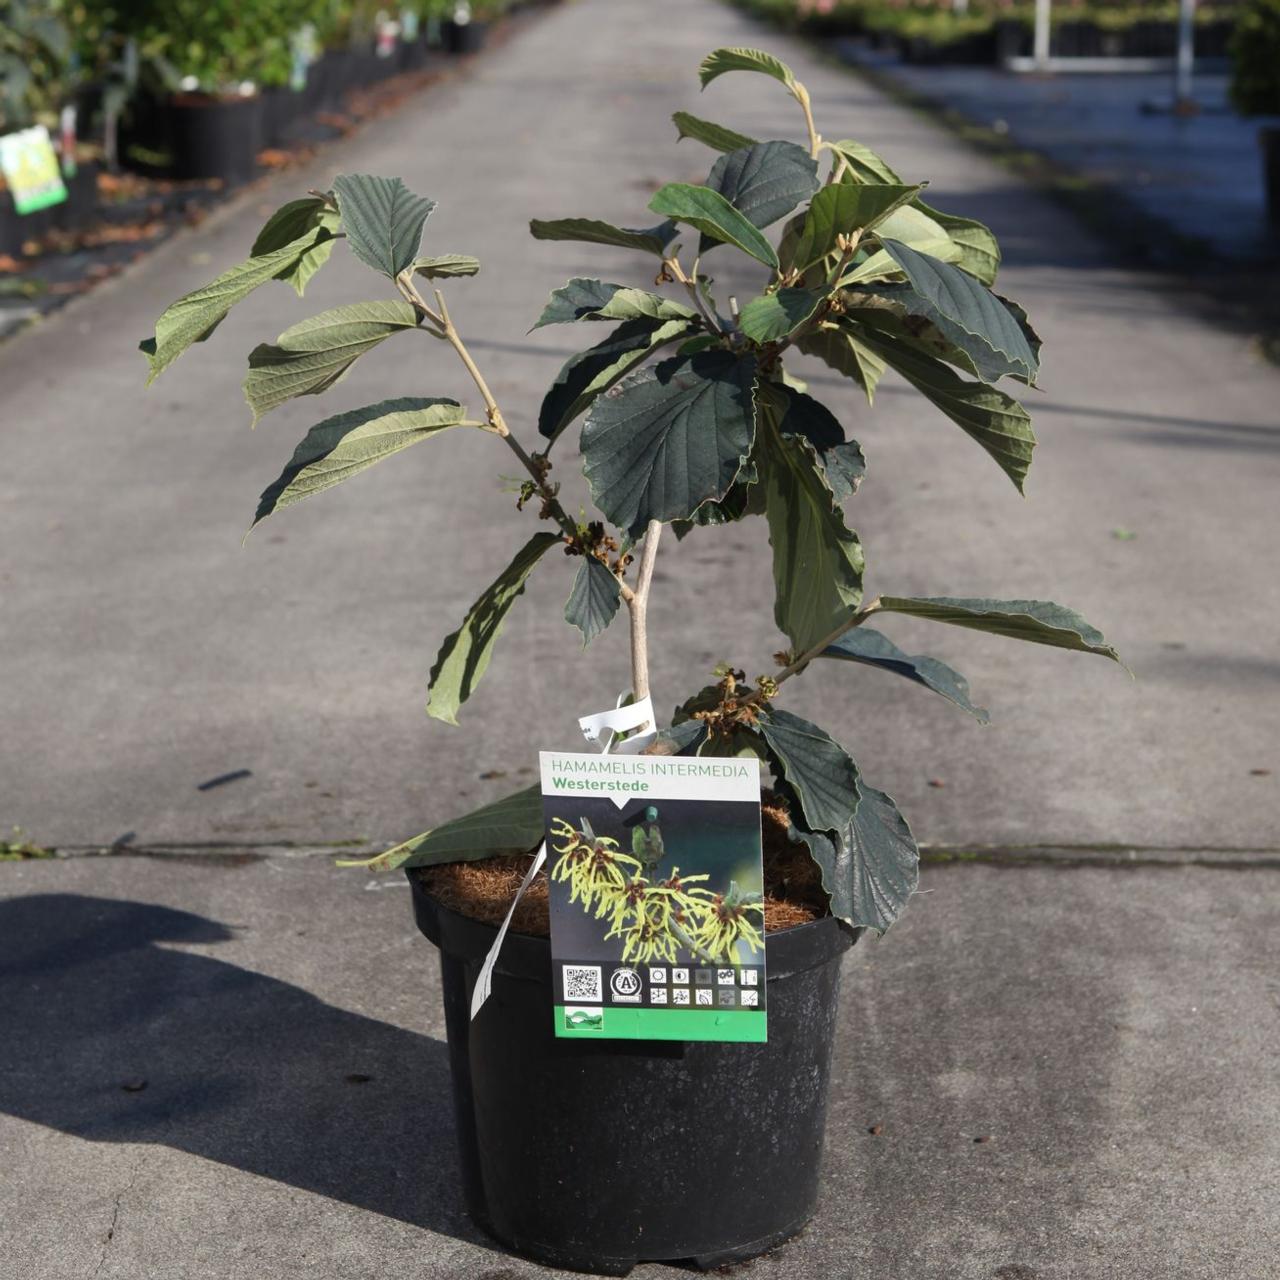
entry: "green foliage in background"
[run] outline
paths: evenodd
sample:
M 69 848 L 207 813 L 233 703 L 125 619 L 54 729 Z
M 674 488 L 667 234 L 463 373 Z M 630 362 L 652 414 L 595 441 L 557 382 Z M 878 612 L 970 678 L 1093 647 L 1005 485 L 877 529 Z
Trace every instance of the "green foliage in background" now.
M 244 387 L 255 417 L 296 397 L 322 394 L 378 348 L 429 339 L 449 344 L 470 376 L 483 407 L 473 413 L 455 398 L 385 400 L 317 423 L 260 499 L 254 521 L 325 490 L 409 446 L 447 434 L 502 440 L 527 472 L 516 505 L 542 523 L 478 597 L 431 665 L 427 712 L 453 724 L 494 658 L 504 623 L 526 589 L 559 573 L 570 644 L 594 642 L 626 606 L 631 618 L 632 696 L 648 694 L 646 611 L 660 538 L 666 525 L 678 536 L 711 537 L 718 525 L 763 518 L 772 548 L 772 616 L 783 639 L 773 670 L 750 681 L 730 664 L 680 704 L 649 750 L 710 756 L 755 755 L 765 763 L 821 873 L 833 915 L 850 928 L 888 929 L 916 887 L 918 854 L 906 820 L 830 733 L 779 705 L 784 684 L 817 664 L 837 680 L 858 666 L 903 678 L 985 722 L 961 674 L 928 655 L 908 654 L 866 623 L 902 616 L 1116 659 L 1105 639 L 1073 610 L 1046 601 L 866 593 L 867 559 L 849 512 L 868 466 L 861 446 L 845 429 L 851 414 L 812 397 L 787 366 L 797 354 L 825 364 L 868 402 L 889 370 L 919 392 L 922 418 L 976 444 L 1021 494 L 1037 443 L 1019 393 L 1038 379 L 1040 342 L 1021 307 L 995 291 L 1001 251 L 987 226 L 925 203 L 925 182 L 907 179 L 862 143 L 821 137 L 807 90 L 781 61 L 759 50 L 718 49 L 701 64 L 702 87 L 738 71 L 769 78 L 803 115 L 805 142 L 752 138 L 720 123 L 678 111 L 676 132 L 715 151 L 703 184 L 667 183 L 627 227 L 580 216 L 530 223 L 535 238 L 620 247 L 639 256 L 633 284 L 580 276 L 553 290 L 537 322 L 579 332 L 583 349 L 567 361 L 548 390 L 539 415 L 540 448 L 531 451 L 515 434 L 436 288 L 428 299 L 418 281 L 476 273 L 476 260 L 451 252 L 420 256 L 420 237 L 435 205 L 394 178 L 341 175 L 329 191 L 292 202 L 270 219 L 248 259 L 167 309 L 144 346 L 153 379 L 194 344 L 206 341 L 237 300 L 274 279 L 301 292 L 340 238 L 371 273 L 380 295 L 323 312 L 253 350 Z M 529 788 L 378 855 L 371 867 L 411 866 L 529 851 L 542 835 L 538 789 Z M 599 518 L 570 516 L 552 478 L 555 443 L 579 421 L 582 468 Z M 714 274 L 724 268 L 751 285 L 742 298 L 726 297 Z M 760 592 L 742 580 L 737 608 L 752 610 Z
M 1231 99 L 1237 110 L 1246 115 L 1280 115 L 1280 0 L 1245 0 L 1240 9 L 1231 47 L 1233 72 L 1230 88 Z

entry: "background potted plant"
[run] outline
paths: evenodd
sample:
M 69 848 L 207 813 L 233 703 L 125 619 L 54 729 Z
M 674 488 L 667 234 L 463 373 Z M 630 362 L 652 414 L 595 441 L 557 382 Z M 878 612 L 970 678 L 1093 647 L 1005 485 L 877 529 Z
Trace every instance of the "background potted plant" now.
M 275 213 L 245 262 L 168 308 L 144 346 L 154 378 L 260 283 L 283 278 L 300 292 L 342 235 L 357 257 L 385 279 L 387 298 L 331 309 L 252 351 L 244 391 L 256 419 L 294 396 L 323 392 L 373 347 L 406 334 L 445 342 L 456 352 L 482 402 L 478 412 L 440 396 L 386 400 L 317 423 L 258 502 L 254 524 L 418 442 L 454 428 L 505 442 L 527 475 L 516 503 L 538 526 L 441 647 L 431 671 L 428 712 L 451 724 L 485 672 L 506 617 L 541 562 L 572 567 L 565 618 L 589 644 L 627 609 L 635 700 L 648 695 L 646 609 L 663 529 L 697 537 L 721 523 L 763 517 L 773 549 L 774 618 L 786 641 L 772 671 L 753 680 L 725 665 L 644 740 L 648 752 L 757 757 L 771 774 L 765 912 L 770 1021 L 767 1046 L 553 1040 L 549 954 L 534 886 L 498 960 L 490 1003 L 471 1021 L 470 998 L 502 913 L 544 832 L 539 789 L 533 786 L 409 840 L 362 865 L 409 870 L 419 926 L 440 947 L 464 1182 L 474 1217 L 508 1246 L 557 1265 L 622 1274 L 640 1258 L 694 1258 L 706 1267 L 754 1254 L 794 1234 L 814 1209 L 841 952 L 866 930 L 886 931 L 917 886 L 917 851 L 906 820 L 829 733 L 784 708 L 786 682 L 818 666 L 855 662 L 913 681 L 984 721 L 962 675 L 935 659 L 905 653 L 871 624 L 900 614 L 1116 658 L 1102 636 L 1074 612 L 1051 602 L 864 594 L 864 550 L 843 509 L 864 478 L 864 454 L 836 417 L 784 367 L 793 353 L 817 357 L 870 396 L 889 367 L 985 450 L 1021 492 L 1035 442 L 1027 412 L 996 381 L 1035 381 L 1040 344 L 1021 309 L 993 292 L 1000 250 L 984 225 L 936 209 L 866 146 L 819 136 L 806 89 L 779 60 L 757 50 L 719 49 L 701 63 L 703 87 L 730 70 L 757 72 L 776 80 L 802 110 L 807 144 L 759 140 L 679 111 L 678 132 L 720 152 L 704 185 L 668 183 L 649 202 L 656 223 L 634 231 L 585 217 L 531 223 L 535 237 L 623 246 L 641 255 L 643 288 L 578 277 L 554 291 L 538 323 L 605 328 L 605 336 L 566 363 L 541 404 L 537 451 L 518 439 L 454 322 L 438 281 L 476 274 L 479 262 L 456 254 L 420 256 L 419 239 L 433 204 L 391 179 L 352 175 Z M 573 517 L 561 502 L 551 459 L 556 441 L 580 416 L 584 472 L 600 519 Z M 740 305 L 719 295 L 703 264 L 737 255 L 759 276 L 759 293 Z M 466 886 L 502 884 L 497 901 Z
M 1233 71 L 1230 89 L 1231 100 L 1237 109 L 1246 116 L 1280 116 L 1280 0 L 1247 0 L 1241 8 L 1231 44 Z M 1269 217 L 1273 224 L 1280 225 L 1280 122 L 1261 126 L 1258 140 L 1262 149 L 1264 180 Z

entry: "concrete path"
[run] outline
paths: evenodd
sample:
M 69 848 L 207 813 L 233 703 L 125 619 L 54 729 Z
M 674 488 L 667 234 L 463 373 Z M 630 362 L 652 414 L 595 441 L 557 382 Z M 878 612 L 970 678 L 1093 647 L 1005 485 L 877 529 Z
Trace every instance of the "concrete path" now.
M 328 305 L 375 295 L 372 277 L 339 259 L 300 306 L 284 288 L 257 297 L 145 396 L 136 344 L 164 304 L 240 257 L 268 208 L 341 170 L 392 172 L 440 200 L 427 245 L 484 258 L 485 274 L 451 292 L 514 422 L 528 422 L 571 337 L 556 330 L 523 337 L 546 293 L 574 273 L 628 279 L 628 256 L 528 241 L 525 218 L 581 213 L 633 220 L 660 179 L 700 179 L 710 156 L 673 140 L 666 117 L 684 106 L 761 136 L 788 105 L 765 79 L 729 78 L 697 97 L 695 62 L 716 44 L 764 42 L 790 58 L 815 95 L 827 134 L 864 138 L 908 176 L 932 176 L 936 202 L 989 220 L 1009 245 L 1004 290 L 1025 301 L 1049 343 L 1030 502 L 1022 503 L 985 456 L 899 384 L 886 386 L 873 415 L 819 370 L 870 457 L 871 475 L 853 506 L 878 591 L 1060 598 L 1106 629 L 1136 670 L 905 621 L 893 634 L 964 669 L 996 722 L 982 731 L 943 703 L 867 671 L 806 674 L 788 705 L 831 724 L 933 843 L 1059 846 L 1059 860 L 935 863 L 901 927 L 849 955 L 822 1214 L 804 1238 L 743 1273 L 777 1280 L 1266 1280 L 1278 1252 L 1277 877 L 1277 503 L 1280 379 L 1233 334 L 1213 328 L 1175 286 L 1119 270 L 1058 211 L 921 120 L 718 4 L 690 0 L 585 0 L 556 10 L 474 70 L 270 191 L 250 197 L 0 354 L 5 465 L 0 475 L 0 821 L 58 846 L 228 845 L 222 856 L 81 858 L 0 866 L 0 1280 L 419 1276 L 494 1280 L 546 1274 L 490 1248 L 464 1219 L 456 1194 L 437 978 L 399 880 L 373 881 L 278 846 L 403 837 L 520 782 L 539 747 L 573 744 L 575 714 L 609 704 L 626 676 L 623 635 L 606 636 L 585 661 L 564 637 L 568 569 L 544 566 L 458 731 L 428 722 L 420 709 L 434 649 L 530 527 L 493 478 L 512 469 L 494 441 L 448 437 L 279 518 L 239 549 L 257 495 L 318 417 L 393 394 L 463 394 L 466 384 L 439 348 L 383 348 L 324 401 L 289 405 L 250 434 L 237 386 L 247 348 Z M 673 704 L 722 656 L 761 671 L 773 649 L 764 530 L 750 525 L 666 552 L 653 611 L 658 695 Z

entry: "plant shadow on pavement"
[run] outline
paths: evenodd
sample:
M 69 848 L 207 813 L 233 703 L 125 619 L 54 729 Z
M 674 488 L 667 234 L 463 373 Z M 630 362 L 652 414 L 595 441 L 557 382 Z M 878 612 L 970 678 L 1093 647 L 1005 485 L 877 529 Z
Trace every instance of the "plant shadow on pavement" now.
M 0 1025 L 11 1031 L 0 1040 L 0 1111 L 93 1142 L 156 1143 L 437 1232 L 480 1243 L 485 1239 L 467 1218 L 459 1190 L 447 1047 L 434 1039 L 324 1003 L 302 988 L 216 959 L 167 947 L 229 941 L 229 927 L 188 912 L 148 904 L 68 894 L 44 894 L 0 903 Z

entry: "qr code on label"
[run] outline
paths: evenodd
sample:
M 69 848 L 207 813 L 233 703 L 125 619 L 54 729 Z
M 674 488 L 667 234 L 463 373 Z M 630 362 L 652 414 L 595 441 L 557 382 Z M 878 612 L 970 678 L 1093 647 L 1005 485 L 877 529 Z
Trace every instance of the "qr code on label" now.
M 603 1002 L 602 975 L 601 966 L 584 966 L 562 965 L 562 974 L 565 1000 L 598 1003 Z

